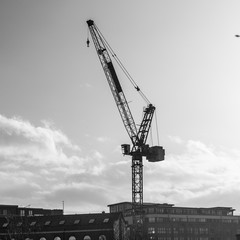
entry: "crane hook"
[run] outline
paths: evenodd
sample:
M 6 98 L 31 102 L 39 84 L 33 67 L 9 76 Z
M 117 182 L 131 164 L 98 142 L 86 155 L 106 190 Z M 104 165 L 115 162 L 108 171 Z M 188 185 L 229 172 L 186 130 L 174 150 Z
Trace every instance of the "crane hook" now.
M 137 86 L 134 88 L 138 91 L 140 91 L 140 88 Z
M 90 38 L 87 38 L 87 42 L 85 43 L 87 43 L 87 47 L 89 47 L 90 42 L 89 39 Z

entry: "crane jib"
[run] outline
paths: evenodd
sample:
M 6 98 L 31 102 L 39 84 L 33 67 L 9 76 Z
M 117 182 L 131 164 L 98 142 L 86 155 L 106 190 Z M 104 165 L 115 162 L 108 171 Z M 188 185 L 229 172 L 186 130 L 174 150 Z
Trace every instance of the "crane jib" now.
M 112 62 L 108 62 L 107 64 L 112 76 L 112 78 L 115 84 L 116 88 L 118 92 L 118 93 L 122 92 L 122 88 L 118 79 L 117 75 L 113 66 Z

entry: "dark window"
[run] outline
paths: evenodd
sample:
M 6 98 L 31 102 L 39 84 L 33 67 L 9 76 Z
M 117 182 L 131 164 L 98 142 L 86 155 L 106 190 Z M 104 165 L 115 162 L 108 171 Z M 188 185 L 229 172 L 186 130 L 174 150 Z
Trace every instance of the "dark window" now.
M 71 236 L 70 235 L 69 240 L 76 240 L 76 237 L 75 236 Z
M 153 227 L 149 227 L 148 230 L 148 234 L 155 234 L 155 228 Z
M 36 221 L 34 221 L 30 223 L 30 226 L 35 226 L 36 225 Z
M 18 222 L 17 224 L 17 228 L 18 227 L 22 226 L 22 222 Z
M 154 213 L 154 208 L 149 208 L 148 211 L 148 213 Z
M 83 240 L 91 240 L 91 237 L 87 235 L 86 235 Z
M 74 222 L 74 224 L 79 224 L 80 223 L 80 219 L 76 219 Z
M 91 219 L 90 218 L 89 223 L 94 223 L 95 221 L 95 219 Z
M 100 235 L 99 238 L 99 240 L 107 240 L 106 236 L 104 235 Z
M 8 226 L 9 224 L 10 223 L 5 223 L 1 226 L 4 228 Z
M 44 225 L 47 226 L 51 224 L 51 221 L 46 221 Z
M 109 218 L 105 218 L 103 221 L 104 223 L 108 223 L 109 222 Z
M 149 217 L 148 221 L 149 220 L 148 222 L 151 223 L 155 223 L 155 217 Z

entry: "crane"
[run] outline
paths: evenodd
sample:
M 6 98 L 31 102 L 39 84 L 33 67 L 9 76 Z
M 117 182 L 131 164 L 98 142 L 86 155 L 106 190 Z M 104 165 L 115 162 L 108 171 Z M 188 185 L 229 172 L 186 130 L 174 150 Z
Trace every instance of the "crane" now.
M 150 129 L 153 117 L 156 108 L 148 101 L 148 105 L 143 109 L 143 118 L 138 129 L 136 125 L 128 104 L 114 67 L 110 55 L 113 51 L 97 27 L 93 20 L 88 20 L 87 22 L 90 33 L 96 49 L 97 54 L 101 63 L 103 69 L 109 85 L 115 101 L 121 117 L 126 130 L 130 138 L 132 146 L 129 144 L 122 144 L 121 147 L 124 155 L 128 155 L 132 157 L 132 204 L 133 226 L 133 239 L 143 239 L 143 156 L 150 162 L 156 162 L 164 160 L 165 150 L 160 146 L 155 146 L 151 147 L 146 143 Z M 142 92 L 136 84 L 136 90 Z M 86 43 L 89 47 L 89 38 Z M 126 73 L 125 67 L 124 69 Z

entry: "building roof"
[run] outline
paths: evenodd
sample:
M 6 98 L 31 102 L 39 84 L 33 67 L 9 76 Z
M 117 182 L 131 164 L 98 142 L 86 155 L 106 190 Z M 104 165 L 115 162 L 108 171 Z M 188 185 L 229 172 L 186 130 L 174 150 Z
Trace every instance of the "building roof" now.
M 30 216 L 24 217 L 18 216 L 12 217 L 6 218 L 8 217 L 0 217 L 0 232 L 5 232 L 11 224 L 11 228 L 21 226 L 21 227 L 26 226 L 29 230 L 29 226 L 34 232 L 39 228 L 45 231 L 50 231 L 64 227 L 65 230 L 74 228 L 75 229 L 96 229 L 94 228 L 108 229 L 112 228 L 113 224 L 117 220 L 121 217 L 123 219 L 121 213 L 97 213 L 93 214 L 86 214 L 64 215 L 60 215 L 38 216 Z
M 170 207 L 174 206 L 174 204 L 162 203 L 153 203 L 145 202 L 144 201 L 143 206 L 166 206 Z M 126 204 L 130 204 L 131 206 L 132 202 L 124 201 L 126 202 L 122 202 L 111 204 L 109 204 L 108 207 L 113 206 Z
M 143 207 L 155 206 L 158 207 L 172 207 L 177 208 L 194 209 L 207 209 L 224 210 L 234 211 L 236 210 L 231 207 L 182 207 L 174 206 L 174 204 L 164 203 L 154 203 L 144 202 L 143 205 Z M 132 202 L 124 201 L 126 202 L 122 202 L 110 204 L 109 203 L 108 207 L 113 206 L 127 204 L 132 204 Z

